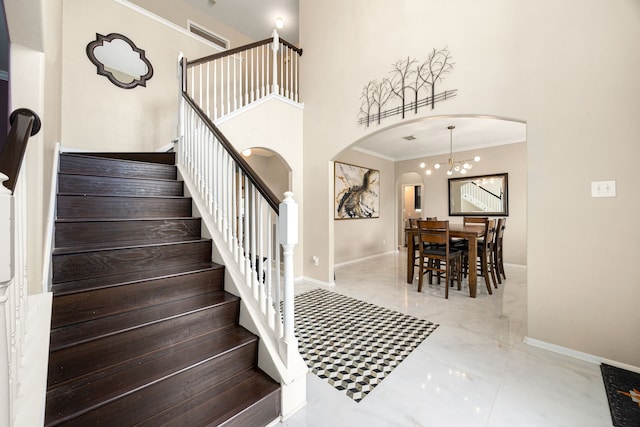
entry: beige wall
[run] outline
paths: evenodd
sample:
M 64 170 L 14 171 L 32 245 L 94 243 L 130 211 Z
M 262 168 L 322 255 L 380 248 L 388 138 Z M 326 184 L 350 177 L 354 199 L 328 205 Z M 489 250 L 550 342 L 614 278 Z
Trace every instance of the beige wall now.
M 508 189 L 509 215 L 507 219 L 504 239 L 505 262 L 510 264 L 523 265 L 527 264 L 527 151 L 527 143 L 520 143 L 498 146 L 470 151 L 455 153 L 456 158 L 471 158 L 476 155 L 481 156 L 481 161 L 473 164 L 473 168 L 467 176 L 485 175 L 499 173 L 508 173 Z M 448 155 L 396 162 L 396 175 L 398 179 L 405 174 L 411 172 L 418 173 L 424 177 L 425 191 L 423 199 L 423 217 L 432 216 L 460 223 L 463 219 L 458 216 L 448 217 L 448 176 L 444 170 L 435 171 L 428 177 L 419 166 L 420 162 L 434 163 L 447 161 Z M 458 174 L 451 177 L 461 177 Z M 400 231 L 398 235 L 402 238 Z
M 181 27 L 187 28 L 188 19 L 197 24 L 230 41 L 230 47 L 233 48 L 256 41 L 214 18 L 209 13 L 211 8 L 206 1 L 200 2 L 199 6 L 183 1 L 182 0 L 177 8 L 175 0 L 131 0 L 130 2 L 139 6 Z M 263 38 L 268 38 L 272 34 L 265 34 Z
M 65 0 L 63 4 L 63 50 L 64 56 L 62 86 L 62 143 L 65 147 L 109 151 L 152 151 L 169 143 L 177 136 L 177 124 L 179 95 L 178 56 L 181 51 L 188 58 L 198 58 L 214 52 L 211 48 L 188 35 L 179 32 L 114 1 L 92 0 Z M 116 86 L 103 76 L 98 75 L 95 67 L 86 56 L 86 45 L 96 39 L 96 32 L 105 35 L 113 32 L 123 34 L 132 40 L 138 48 L 145 50 L 146 56 L 153 66 L 154 74 L 145 87 L 123 89 Z
M 11 66 L 10 73 L 11 95 L 11 111 L 17 108 L 29 108 L 36 112 L 41 119 L 42 127 L 40 133 L 31 138 L 27 148 L 25 165 L 21 174 L 28 179 L 27 209 L 29 213 L 27 232 L 27 261 L 29 294 L 42 292 L 42 275 L 43 247 L 45 216 L 48 210 L 51 169 L 51 161 L 55 144 L 60 140 L 61 114 L 60 109 L 62 60 L 61 55 L 61 9 L 62 0 L 4 0 L 11 42 Z
M 367 219 L 343 219 L 334 221 L 334 239 L 335 247 L 334 260 L 337 264 L 395 250 L 393 225 L 395 221 L 395 189 L 394 166 L 393 162 L 352 150 L 347 150 L 339 155 L 335 160 L 342 162 L 380 171 L 380 217 Z M 326 263 L 326 258 L 318 254 L 305 251 L 308 259 L 316 255 L 321 263 Z
M 272 189 L 281 201 L 284 197 L 284 191 L 292 191 L 299 208 L 299 243 L 294 250 L 294 274 L 296 278 L 303 275 L 304 250 L 302 244 L 303 238 L 302 219 L 304 215 L 304 203 L 302 179 L 302 147 L 302 123 L 303 109 L 279 97 L 269 97 L 269 98 L 227 118 L 220 120 L 216 123 L 230 142 L 240 152 L 248 148 L 266 148 L 276 153 L 290 171 L 290 181 L 283 191 L 282 178 L 274 179 L 273 183 L 279 182 Z
M 640 91 L 640 51 L 635 40 L 640 39 L 640 4 L 635 0 L 539 1 L 429 2 L 409 0 L 400 3 L 376 0 L 324 1 L 300 0 L 300 40 L 305 52 L 301 68 L 301 98 L 305 103 L 304 136 L 304 192 L 315 196 L 305 204 L 304 250 L 328 258 L 333 252 L 333 221 L 330 215 L 330 161 L 342 150 L 379 127 L 365 128 L 356 124 L 361 88 L 370 80 L 387 75 L 390 64 L 403 57 L 425 58 L 429 49 L 448 46 L 456 67 L 441 85 L 441 89 L 458 89 L 458 96 L 418 115 L 483 114 L 521 120 L 527 122 L 527 198 L 528 336 L 538 340 L 640 367 L 640 346 L 636 325 L 640 323 L 640 275 L 634 265 L 640 257 L 639 231 L 629 230 L 640 214 L 640 201 L 635 190 L 635 164 L 640 155 L 637 137 L 640 132 L 640 104 L 636 101 Z M 616 179 L 617 198 L 590 198 L 591 181 Z M 320 281 L 331 282 L 332 266 L 305 269 L 305 274 Z M 401 119 L 388 119 L 381 127 L 392 125 Z

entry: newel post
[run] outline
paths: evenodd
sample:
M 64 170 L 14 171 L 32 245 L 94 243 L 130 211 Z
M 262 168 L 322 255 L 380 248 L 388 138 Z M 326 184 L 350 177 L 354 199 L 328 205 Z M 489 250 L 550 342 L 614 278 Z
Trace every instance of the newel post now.
M 278 77 L 278 60 L 277 56 L 280 44 L 279 40 L 279 36 L 276 30 L 274 29 L 272 34 L 273 38 L 272 50 L 273 52 L 273 79 L 272 94 L 279 94 Z
M 6 322 L 7 318 L 7 304 L 8 298 L 6 294 L 10 283 L 13 278 L 13 259 L 12 255 L 13 245 L 13 197 L 10 190 L 4 186 L 4 182 L 8 180 L 8 177 L 0 172 L 0 241 L 3 242 L 0 246 L 0 425 L 9 426 L 11 417 L 9 360 L 9 336 L 7 333 L 8 327 Z
M 295 313 L 294 304 L 294 294 L 293 251 L 294 247 L 298 242 L 298 205 L 293 199 L 293 192 L 287 192 L 284 194 L 285 198 L 279 205 L 279 217 L 278 219 L 279 239 L 283 247 L 284 275 L 283 315 L 284 331 L 280 351 L 281 356 L 286 366 L 290 366 L 293 356 L 298 353 L 297 342 L 294 331 L 294 317 Z

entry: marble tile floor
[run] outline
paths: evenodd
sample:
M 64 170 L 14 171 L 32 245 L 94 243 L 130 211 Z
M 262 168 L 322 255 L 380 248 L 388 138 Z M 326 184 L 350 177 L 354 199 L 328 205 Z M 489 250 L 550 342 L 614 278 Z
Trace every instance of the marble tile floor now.
M 363 426 L 489 426 L 493 427 L 540 426 L 594 427 L 611 426 L 611 420 L 599 366 L 522 343 L 527 331 L 526 298 L 527 294 L 526 269 L 518 266 L 505 266 L 507 278 L 492 295 L 488 295 L 483 279 L 479 278 L 477 299 L 470 298 L 464 282 L 462 291 L 450 290 L 449 299 L 445 300 L 442 286 L 425 284 L 422 293 L 417 293 L 417 278 L 412 285 L 405 282 L 406 252 L 402 251 L 396 254 L 386 254 L 336 268 L 336 286 L 327 289 L 440 324 L 438 328 L 369 394 L 358 404 L 309 372 L 307 379 L 307 405 L 281 424 L 290 427 Z M 300 281 L 295 285 L 297 294 L 322 286 Z

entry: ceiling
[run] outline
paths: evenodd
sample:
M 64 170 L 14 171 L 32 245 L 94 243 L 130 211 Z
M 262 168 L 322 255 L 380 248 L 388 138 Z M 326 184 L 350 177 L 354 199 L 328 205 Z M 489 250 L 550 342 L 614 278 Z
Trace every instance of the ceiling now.
M 356 143 L 351 148 L 395 161 L 405 160 L 438 155 L 450 153 L 450 133 L 448 126 L 455 126 L 452 132 L 452 143 L 453 153 L 481 148 L 522 142 L 526 141 L 526 125 L 522 122 L 486 116 L 438 116 L 399 123 L 395 126 L 390 127 L 371 134 Z M 415 140 L 405 140 L 406 136 L 414 136 Z
M 438 155 L 449 153 L 450 137 L 447 127 L 451 125 L 457 126 L 453 132 L 453 153 L 480 148 L 522 142 L 526 141 L 526 125 L 521 122 L 486 116 L 440 116 L 411 121 L 407 120 L 380 131 L 376 131 L 356 143 L 352 148 L 394 161 L 398 161 Z M 276 17 L 282 17 L 285 23 L 284 27 L 279 31 L 280 36 L 291 43 L 298 45 L 298 0 L 182 0 L 200 9 L 255 40 L 261 40 L 269 37 L 275 27 Z M 416 140 L 408 141 L 403 138 L 410 135 Z M 379 125 L 372 124 L 372 128 Z
M 265 39 L 270 37 L 275 26 L 276 18 L 281 17 L 284 21 L 284 27 L 278 31 L 280 37 L 297 46 L 299 40 L 298 29 L 298 0 L 182 0 L 200 9 L 226 24 L 232 27 L 256 41 Z

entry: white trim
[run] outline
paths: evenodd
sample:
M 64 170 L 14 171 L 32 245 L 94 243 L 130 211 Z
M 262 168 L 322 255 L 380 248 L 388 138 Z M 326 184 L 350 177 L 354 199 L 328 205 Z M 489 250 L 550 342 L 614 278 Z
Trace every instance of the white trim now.
M 303 282 L 307 282 L 318 285 L 329 287 L 335 287 L 336 285 L 334 281 L 330 282 L 326 282 L 311 278 L 304 276 L 295 280 L 296 283 Z
M 61 150 L 61 144 L 57 142 L 54 149 L 54 155 L 52 161 L 51 181 L 50 190 L 48 212 L 46 218 L 44 250 L 43 256 L 42 285 L 42 292 L 46 293 L 50 291 L 49 286 L 52 282 L 52 253 L 55 246 L 55 218 L 58 183 L 59 161 L 59 157 Z
M 215 120 L 214 119 L 214 124 L 218 126 L 223 123 L 234 118 L 243 113 L 257 107 L 262 104 L 272 99 L 277 99 L 290 105 L 304 110 L 304 103 L 298 103 L 280 95 L 272 93 L 264 97 L 254 101 L 238 109 Z
M 175 139 L 175 140 L 163 146 L 156 149 L 155 148 L 155 152 L 169 152 L 175 148 L 175 143 L 178 142 L 178 139 Z
M 44 425 L 46 392 L 52 306 L 52 292 L 29 295 L 27 302 L 26 332 L 23 347 L 23 357 L 19 366 L 20 390 L 15 401 L 16 414 L 15 415 L 15 426 L 35 426 Z
M 528 337 L 525 337 L 523 341 L 526 344 L 546 350 L 550 351 L 581 360 L 600 365 L 600 364 L 604 363 L 631 371 L 640 373 L 640 367 L 629 365 L 621 362 L 615 361 L 575 350 L 565 347 L 539 340 Z
M 367 149 L 361 148 L 362 147 L 350 146 L 352 147 L 347 147 L 354 151 L 363 152 L 361 153 L 367 154 L 371 156 L 383 159 L 389 161 L 394 162 L 398 161 L 397 160 L 391 157 L 383 155 L 379 153 L 371 151 Z
M 347 261 L 340 263 L 334 264 L 334 267 L 338 267 L 351 264 L 370 259 L 375 258 L 386 255 L 392 254 L 396 254 L 400 251 L 396 249 L 391 251 L 365 257 L 348 261 Z
M 527 265 L 517 264 L 508 263 L 504 263 L 505 266 L 507 266 L 515 268 L 526 269 L 527 267 Z
M 155 21 L 194 40 L 212 47 L 221 52 L 226 50 L 219 46 L 215 45 L 192 33 L 189 30 L 182 27 L 141 7 L 133 4 L 126 0 L 112 0 L 115 2 Z
M 191 26 L 195 27 L 203 32 L 207 33 L 213 37 L 214 37 L 225 43 L 226 43 L 226 47 L 223 47 L 202 37 L 203 36 L 197 36 L 208 44 L 220 50 L 220 49 L 225 50 L 230 48 L 231 44 L 230 40 L 227 38 L 190 19 L 187 19 L 187 29 L 191 34 L 198 35 L 191 31 Z

